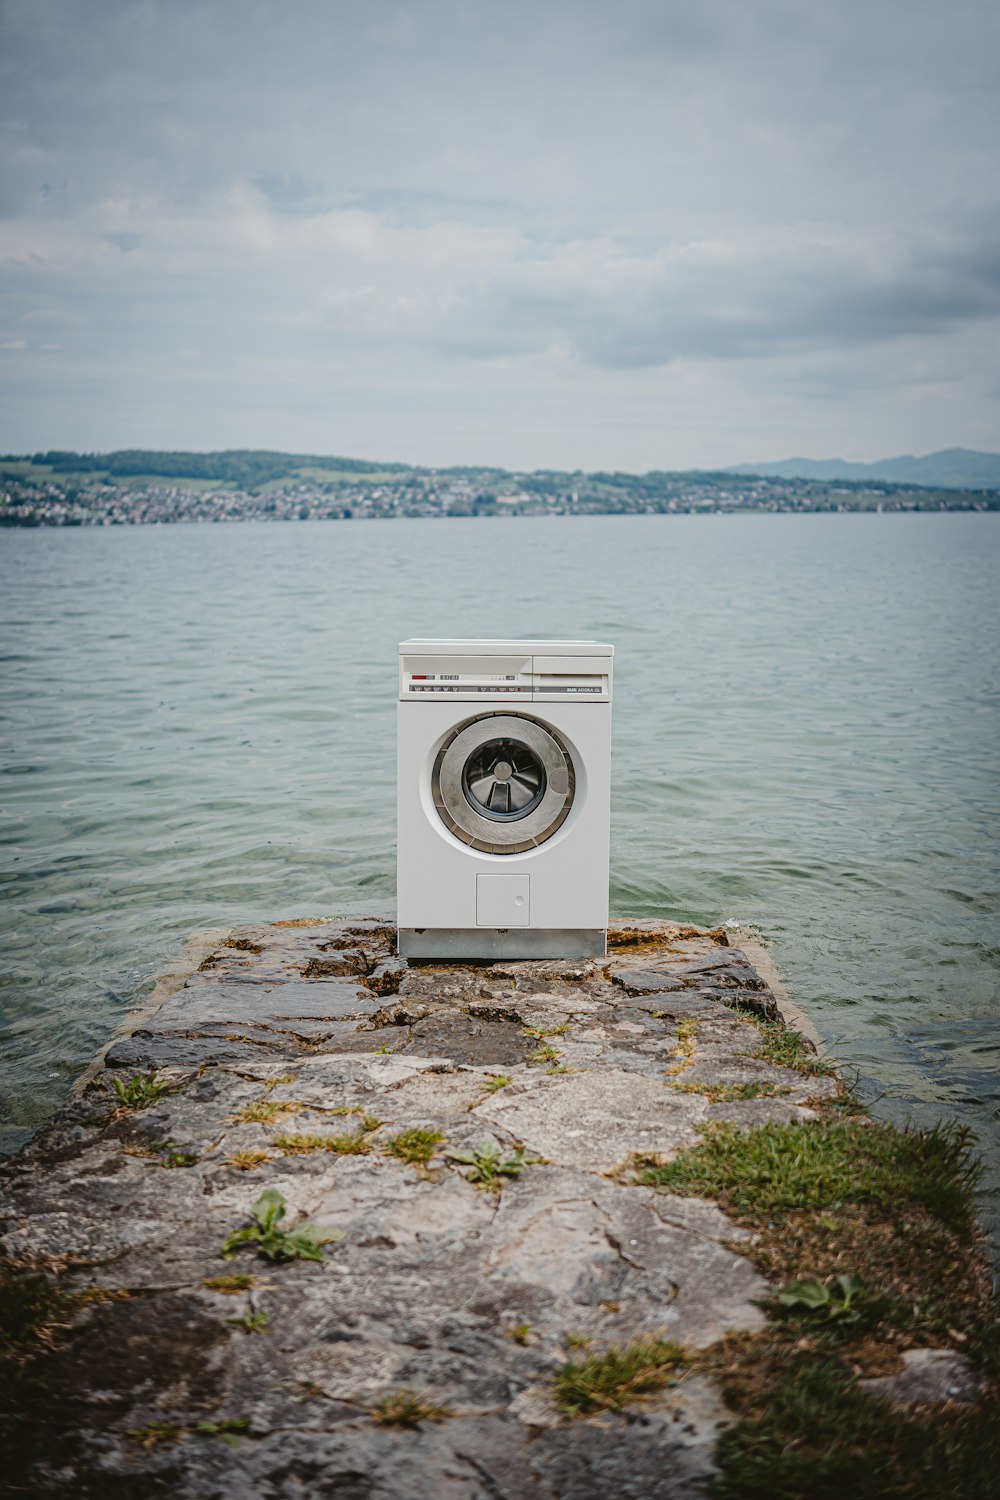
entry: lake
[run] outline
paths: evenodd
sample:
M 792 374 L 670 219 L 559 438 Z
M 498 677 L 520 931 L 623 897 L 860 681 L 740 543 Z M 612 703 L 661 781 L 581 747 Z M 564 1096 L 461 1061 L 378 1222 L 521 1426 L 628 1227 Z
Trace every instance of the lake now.
M 2 787 L 4 1141 L 10 1150 L 64 1098 L 74 1079 L 193 931 L 270 918 L 393 910 L 395 646 L 405 636 L 595 637 L 616 646 L 611 913 L 758 926 L 795 1000 L 884 1116 L 970 1123 L 994 1162 L 1000 1160 L 1000 1040 L 996 760 L 999 737 L 1000 516 L 871 514 L 408 520 L 7 531 L 0 536 Z M 988 1220 L 1000 1223 L 1000 1181 L 994 1168 L 983 1203 Z

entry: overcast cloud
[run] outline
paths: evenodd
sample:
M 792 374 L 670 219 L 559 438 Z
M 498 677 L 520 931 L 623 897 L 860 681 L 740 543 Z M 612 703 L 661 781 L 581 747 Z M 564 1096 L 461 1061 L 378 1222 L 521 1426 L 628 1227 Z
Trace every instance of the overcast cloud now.
M 0 449 L 264 446 L 418 462 L 633 469 L 703 466 L 800 454 L 866 459 L 956 445 L 1000 449 L 999 9 L 987 0 L 848 0 L 823 8 L 776 0 L 555 0 L 487 5 L 483 0 L 201 0 L 2 0 L 0 252 Z

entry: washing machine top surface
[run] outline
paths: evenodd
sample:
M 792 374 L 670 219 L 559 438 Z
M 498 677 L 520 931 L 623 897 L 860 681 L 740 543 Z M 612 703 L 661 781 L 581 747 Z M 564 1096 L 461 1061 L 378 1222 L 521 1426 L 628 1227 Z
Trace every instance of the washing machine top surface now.
M 520 639 L 412 638 L 399 644 L 399 654 L 440 654 L 456 656 L 530 655 L 559 655 L 612 657 L 614 653 L 613 645 L 586 640 L 526 640 Z
M 614 647 L 603 643 L 580 641 L 553 641 L 412 639 L 399 644 L 399 698 L 401 703 L 449 700 L 463 702 L 545 702 L 610 703 Z

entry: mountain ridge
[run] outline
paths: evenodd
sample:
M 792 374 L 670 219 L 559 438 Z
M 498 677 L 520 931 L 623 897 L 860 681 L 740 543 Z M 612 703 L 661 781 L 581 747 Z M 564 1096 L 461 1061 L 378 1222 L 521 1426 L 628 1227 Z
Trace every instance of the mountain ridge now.
M 879 479 L 894 482 L 962 489 L 986 489 L 1000 486 L 1000 454 L 954 447 L 921 456 L 902 455 L 869 463 L 847 461 L 837 458 L 819 460 L 797 457 L 763 463 L 745 463 L 729 467 L 727 473 L 794 478 L 828 480 L 852 480 Z

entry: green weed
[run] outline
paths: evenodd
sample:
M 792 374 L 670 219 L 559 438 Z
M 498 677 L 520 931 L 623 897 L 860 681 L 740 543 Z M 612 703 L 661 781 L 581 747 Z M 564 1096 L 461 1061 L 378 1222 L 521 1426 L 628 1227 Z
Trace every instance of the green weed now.
M 270 1334 L 269 1320 L 265 1311 L 256 1312 L 248 1308 L 243 1314 L 226 1320 L 227 1325 L 240 1329 L 246 1333 Z
M 119 1108 L 123 1110 L 135 1110 L 149 1107 L 164 1095 L 174 1091 L 176 1086 L 170 1080 L 158 1077 L 154 1069 L 145 1075 L 138 1074 L 126 1081 L 114 1076 L 112 1083 L 119 1100 Z
M 483 1083 L 482 1087 L 487 1094 L 492 1094 L 507 1086 L 512 1080 L 509 1075 L 493 1075 L 488 1080 Z
M 526 1158 L 523 1148 L 518 1148 L 511 1156 L 506 1156 L 495 1142 L 488 1140 L 478 1150 L 449 1152 L 447 1157 L 455 1162 L 471 1166 L 472 1170 L 466 1174 L 468 1181 L 496 1190 L 501 1189 L 504 1178 L 517 1178 L 526 1165 L 531 1164 L 531 1158 Z
M 570 1031 L 572 1023 L 568 1021 L 559 1025 L 547 1028 L 530 1026 L 523 1028 L 522 1035 L 541 1040 L 556 1036 L 564 1035 Z
M 888 1310 L 889 1300 L 885 1294 L 868 1288 L 860 1278 L 853 1274 L 840 1273 L 829 1282 L 812 1278 L 796 1281 L 778 1292 L 774 1301 L 784 1310 L 794 1315 L 805 1315 L 811 1321 L 818 1321 L 829 1324 L 876 1324 Z
M 283 1231 L 279 1226 L 286 1213 L 285 1199 L 277 1189 L 269 1188 L 264 1191 L 252 1206 L 250 1212 L 253 1224 L 235 1231 L 226 1238 L 221 1253 L 223 1259 L 230 1260 L 245 1244 L 255 1247 L 259 1256 L 270 1261 L 283 1262 L 298 1259 L 321 1261 L 325 1258 L 321 1248 L 323 1244 L 342 1237 L 341 1231 L 321 1232 L 309 1224 L 304 1224 L 294 1231 Z
M 229 1418 L 218 1422 L 200 1421 L 188 1430 L 199 1436 L 219 1436 L 227 1446 L 237 1447 L 241 1444 L 239 1435 L 249 1427 L 249 1418 Z

